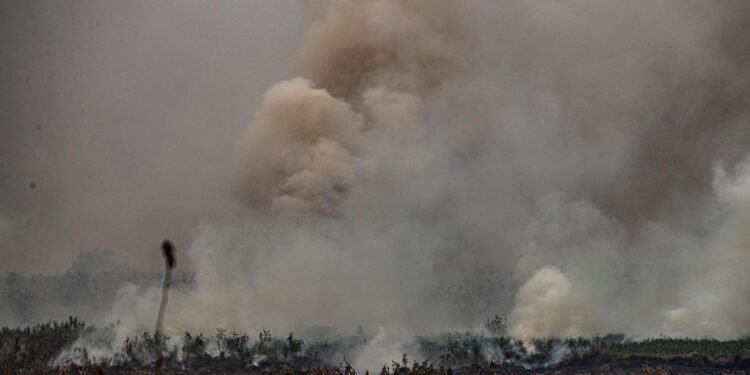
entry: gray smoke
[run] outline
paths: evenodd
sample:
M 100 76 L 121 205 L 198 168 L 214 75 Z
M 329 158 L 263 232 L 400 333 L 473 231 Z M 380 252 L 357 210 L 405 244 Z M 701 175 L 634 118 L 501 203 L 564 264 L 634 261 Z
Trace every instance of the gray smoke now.
M 734 202 L 715 196 L 726 182 L 712 183 L 715 162 L 736 164 L 747 154 L 747 59 L 734 39 L 746 37 L 734 17 L 748 9 L 738 2 L 717 7 L 704 3 L 670 3 L 669 7 L 640 4 L 569 2 L 541 5 L 520 2 L 456 4 L 452 2 L 334 1 L 317 4 L 307 11 L 311 19 L 296 60 L 300 76 L 271 87 L 237 146 L 239 194 L 251 211 L 239 225 L 205 227 L 191 250 L 197 266 L 197 312 L 211 311 L 221 324 L 243 327 L 283 327 L 298 324 L 357 325 L 399 332 L 405 327 L 414 332 L 470 326 L 496 311 L 511 314 L 511 334 L 523 337 L 621 331 L 633 334 L 672 334 L 729 336 L 748 327 L 732 301 L 747 299 L 740 286 L 748 280 L 735 271 L 737 290 L 719 296 L 716 286 L 695 276 L 709 272 L 732 272 L 714 262 L 715 242 L 724 242 L 736 214 Z M 485 278 L 523 286 L 515 296 L 490 288 L 465 305 L 455 303 L 464 296 L 445 292 L 458 284 L 476 290 Z M 695 304 L 690 290 L 681 290 L 689 282 L 698 282 L 717 303 L 703 297 Z
M 238 131 L 232 154 L 234 196 L 243 209 L 224 213 L 228 219 L 200 225 L 188 253 L 196 276 L 195 290 L 178 293 L 170 301 L 166 331 L 267 328 L 281 330 L 316 324 L 351 328 L 361 324 L 379 335 L 371 351 L 361 356 L 362 367 L 409 346 L 410 334 L 474 327 L 498 312 L 511 318 L 510 333 L 517 336 L 580 335 L 616 331 L 637 335 L 678 335 L 730 337 L 747 333 L 750 287 L 747 227 L 750 195 L 750 54 L 747 49 L 749 5 L 741 1 L 698 1 L 626 2 L 583 0 L 548 2 L 332 0 L 306 2 L 304 14 L 309 22 L 292 65 L 293 75 L 269 87 L 245 131 Z M 112 319 L 124 316 L 135 325 L 152 320 L 154 291 L 132 288 L 123 291 Z

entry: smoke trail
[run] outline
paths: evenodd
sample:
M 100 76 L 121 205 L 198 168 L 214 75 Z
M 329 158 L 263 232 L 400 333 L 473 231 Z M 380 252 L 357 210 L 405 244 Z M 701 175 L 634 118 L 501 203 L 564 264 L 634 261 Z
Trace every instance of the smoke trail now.
M 168 240 L 164 240 L 161 247 L 165 261 L 165 270 L 162 288 L 162 295 L 155 327 L 155 333 L 162 332 L 164 315 L 166 308 L 171 280 L 172 271 L 175 266 L 175 249 L 173 244 Z

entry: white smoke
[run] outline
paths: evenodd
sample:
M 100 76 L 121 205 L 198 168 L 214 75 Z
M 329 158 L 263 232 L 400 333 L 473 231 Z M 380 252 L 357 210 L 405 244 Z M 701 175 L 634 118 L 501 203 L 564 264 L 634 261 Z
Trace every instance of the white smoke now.
M 403 330 L 396 332 L 390 332 L 380 327 L 372 339 L 358 351 L 356 361 L 352 364 L 355 369 L 362 372 L 367 371 L 371 373 L 377 373 L 384 366 L 390 366 L 392 361 L 398 362 L 402 359 L 404 354 L 411 353 L 412 357 L 408 360 L 415 361 L 420 361 L 424 359 L 419 357 L 414 357 L 414 353 L 418 353 L 417 347 L 414 341 L 414 336 L 407 330 Z
M 666 311 L 661 327 L 663 331 L 678 335 L 701 335 L 724 338 L 732 338 L 744 332 L 738 330 L 750 328 L 750 318 L 744 312 L 750 308 L 750 275 L 747 271 L 750 266 L 750 190 L 750 158 L 737 166 L 733 175 L 728 175 L 723 168 L 717 167 L 714 185 L 718 199 L 724 208 L 725 218 L 701 258 L 703 265 L 701 274 L 694 275 L 680 292 L 683 305 L 677 308 Z
M 512 326 L 509 333 L 513 336 L 523 338 L 546 337 L 550 336 L 575 337 L 593 332 L 595 325 L 591 322 L 595 317 L 591 316 L 591 311 L 584 296 L 577 295 L 569 279 L 559 270 L 552 267 L 545 267 L 534 274 L 520 289 L 515 307 L 511 315 Z

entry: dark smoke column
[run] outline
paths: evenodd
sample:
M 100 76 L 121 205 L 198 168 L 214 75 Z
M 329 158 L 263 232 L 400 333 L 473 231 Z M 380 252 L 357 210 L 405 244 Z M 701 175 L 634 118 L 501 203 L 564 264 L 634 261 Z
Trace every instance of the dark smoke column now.
M 168 291 L 170 286 L 172 269 L 175 267 L 175 246 L 167 239 L 165 239 L 161 246 L 164 258 L 165 258 L 165 274 L 163 284 L 162 297 L 155 328 L 155 333 L 162 332 L 163 321 L 168 295 Z

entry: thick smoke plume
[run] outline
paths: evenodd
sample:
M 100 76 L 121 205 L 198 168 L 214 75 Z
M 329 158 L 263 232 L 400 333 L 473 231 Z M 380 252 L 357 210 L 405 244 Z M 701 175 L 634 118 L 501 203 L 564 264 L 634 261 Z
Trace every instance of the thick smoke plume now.
M 245 291 L 233 310 L 225 308 L 227 301 L 213 303 L 229 314 L 221 323 L 260 325 L 306 324 L 404 326 L 416 331 L 468 327 L 495 312 L 511 314 L 511 334 L 525 337 L 619 331 L 637 334 L 731 335 L 748 327 L 734 301 L 745 301 L 742 242 L 735 238 L 741 219 L 742 170 L 728 183 L 721 173 L 712 185 L 712 167 L 716 162 L 735 163 L 745 157 L 750 128 L 747 123 L 748 61 L 737 40 L 748 37 L 735 17 L 749 8 L 736 2 L 717 7 L 702 3 L 670 2 L 668 6 L 563 1 L 555 4 L 364 1 L 329 1 L 308 7 L 309 24 L 296 63 L 300 76 L 271 87 L 238 145 L 239 193 L 252 210 L 248 223 L 228 228 L 206 228 L 192 249 L 198 263 L 198 295 L 214 295 L 228 287 Z M 500 286 L 523 285 L 516 295 Z M 734 288 L 718 293 L 729 279 Z M 677 292 L 687 283 L 698 288 Z
M 672 2 L 668 8 L 612 3 L 565 2 L 543 5 L 524 3 L 382 1 L 324 1 L 308 7 L 310 22 L 295 62 L 300 76 L 271 86 L 237 146 L 237 194 L 249 210 L 235 225 L 204 226 L 192 246 L 191 256 L 196 268 L 196 291 L 181 299 L 170 329 L 257 328 L 283 329 L 316 324 L 346 327 L 360 325 L 385 332 L 421 332 L 471 327 L 497 312 L 511 316 L 510 333 L 517 336 L 582 335 L 613 330 L 630 333 L 731 336 L 748 328 L 742 313 L 748 279 L 740 270 L 747 257 L 739 233 L 743 222 L 744 166 L 731 178 L 720 172 L 712 185 L 713 163 L 734 163 L 744 158 L 750 128 L 741 94 L 748 92 L 746 56 L 737 54 L 731 40 L 740 37 L 730 19 L 747 7 L 729 5 L 709 9 L 707 4 Z
M 746 234 L 750 219 L 750 103 L 749 5 L 741 1 L 606 2 L 590 0 L 543 2 L 514 1 L 334 0 L 305 2 L 308 25 L 293 63 L 294 76 L 271 86 L 234 147 L 234 193 L 244 208 L 230 224 L 203 224 L 188 252 L 195 271 L 195 289 L 174 294 L 165 331 L 232 329 L 250 331 L 266 328 L 284 330 L 316 325 L 352 328 L 361 325 L 378 335 L 371 352 L 362 355 L 363 367 L 410 345 L 404 335 L 476 327 L 489 316 L 508 314 L 511 335 L 524 337 L 624 332 L 633 335 L 676 335 L 730 337 L 748 333 L 750 298 L 750 237 Z M 150 322 L 155 291 L 134 290 L 131 285 L 115 308 L 113 319 Z

